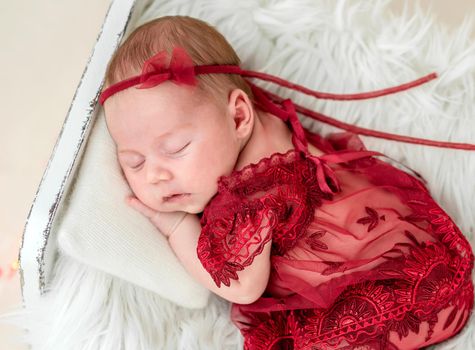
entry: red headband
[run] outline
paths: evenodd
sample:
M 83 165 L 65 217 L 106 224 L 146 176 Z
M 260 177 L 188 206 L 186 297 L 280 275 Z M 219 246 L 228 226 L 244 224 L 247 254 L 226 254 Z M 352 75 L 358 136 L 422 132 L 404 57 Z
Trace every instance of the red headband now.
M 195 76 L 199 74 L 212 74 L 217 73 L 238 74 L 244 77 L 256 78 L 272 82 L 284 87 L 289 88 L 320 99 L 343 100 L 357 100 L 368 99 L 387 95 L 406 90 L 423 84 L 438 77 L 435 72 L 413 81 L 390 88 L 369 92 L 352 94 L 334 94 L 315 91 L 274 76 L 264 73 L 242 69 L 237 65 L 194 65 L 192 60 L 183 48 L 176 46 L 173 50 L 169 65 L 166 67 L 167 51 L 161 51 L 144 62 L 141 74 L 124 80 L 109 86 L 100 94 L 99 101 L 101 105 L 111 96 L 118 92 L 138 84 L 138 89 L 151 88 L 165 81 L 169 80 L 178 84 L 197 85 Z M 436 141 L 400 135 L 392 134 L 364 128 L 342 122 L 317 112 L 311 111 L 294 103 L 297 111 L 311 118 L 357 134 L 405 142 L 448 148 L 471 150 L 475 150 L 475 144 L 447 142 Z M 259 98 L 257 102 L 261 105 L 270 106 L 273 100 L 279 102 L 281 98 L 258 86 L 245 79 Z
M 151 88 L 165 81 L 170 80 L 179 84 L 196 85 L 195 75 L 200 74 L 220 73 L 237 74 L 241 74 L 242 71 L 238 65 L 208 65 L 194 66 L 192 60 L 184 49 L 177 46 L 173 50 L 168 68 L 166 62 L 168 55 L 166 51 L 161 51 L 144 62 L 141 74 L 124 80 L 112 85 L 103 91 L 100 96 L 99 102 L 103 105 L 107 98 L 120 91 L 135 85 L 141 84 L 137 89 Z

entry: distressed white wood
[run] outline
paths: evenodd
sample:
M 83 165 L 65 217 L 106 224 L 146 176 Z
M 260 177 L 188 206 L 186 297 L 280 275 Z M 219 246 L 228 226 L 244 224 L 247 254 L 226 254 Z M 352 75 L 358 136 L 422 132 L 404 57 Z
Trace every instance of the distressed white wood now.
M 98 97 L 103 85 L 103 80 L 108 62 L 118 46 L 136 9 L 144 6 L 137 6 L 136 0 L 116 0 L 111 3 L 92 53 L 78 86 L 58 139 L 56 143 L 31 207 L 24 230 L 19 256 L 20 267 L 19 267 L 23 300 L 24 306 L 36 302 L 44 291 L 56 257 L 56 240 L 51 239 L 50 235 L 57 212 L 64 200 L 64 195 L 68 189 L 79 161 L 94 120 L 97 109 L 101 108 L 98 104 Z

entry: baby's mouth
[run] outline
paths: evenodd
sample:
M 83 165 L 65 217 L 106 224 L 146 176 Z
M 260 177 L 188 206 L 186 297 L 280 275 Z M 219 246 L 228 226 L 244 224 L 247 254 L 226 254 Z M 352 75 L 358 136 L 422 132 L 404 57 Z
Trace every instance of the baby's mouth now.
M 178 201 L 185 198 L 189 196 L 189 193 L 179 193 L 177 194 L 173 194 L 169 196 L 163 197 L 163 201 L 166 202 L 171 202 Z

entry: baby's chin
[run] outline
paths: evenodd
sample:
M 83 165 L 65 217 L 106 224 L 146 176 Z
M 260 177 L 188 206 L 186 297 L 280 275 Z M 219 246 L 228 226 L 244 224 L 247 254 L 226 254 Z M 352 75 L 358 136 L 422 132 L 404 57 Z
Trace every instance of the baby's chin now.
M 197 209 L 187 210 L 189 211 L 185 210 L 184 211 L 190 214 L 199 214 L 203 212 L 204 208 L 202 209 Z

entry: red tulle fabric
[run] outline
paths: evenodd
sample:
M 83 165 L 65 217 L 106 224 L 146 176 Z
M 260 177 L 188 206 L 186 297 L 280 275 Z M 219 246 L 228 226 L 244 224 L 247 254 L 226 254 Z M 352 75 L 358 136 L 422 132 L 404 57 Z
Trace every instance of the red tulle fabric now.
M 198 257 L 217 285 L 226 288 L 263 250 L 265 244 L 271 241 L 271 274 L 265 293 L 255 302 L 248 305 L 233 304 L 230 316 L 244 337 L 246 350 L 296 349 L 300 350 L 355 349 L 415 349 L 447 339 L 460 331 L 471 313 L 473 305 L 473 289 L 471 274 L 474 259 L 471 247 L 453 221 L 433 199 L 418 174 L 409 168 L 419 179 L 375 157 L 382 153 L 366 150 L 357 134 L 440 147 L 469 150 L 475 150 L 475 145 L 429 140 L 371 130 L 345 123 L 282 99 L 248 81 L 254 93 L 258 107 L 284 120 L 292 130 L 293 149 L 284 154 L 277 153 L 219 179 L 218 192 L 201 215 L 202 230 L 197 247 Z M 168 67 L 166 51 L 159 52 L 145 62 L 141 74 L 114 84 L 103 91 L 99 100 L 101 104 L 117 92 L 140 84 L 139 88 L 151 88 L 169 79 L 178 84 L 196 85 L 195 74 L 238 74 L 244 77 L 262 79 L 321 99 L 354 100 L 373 98 L 409 89 L 436 78 L 435 73 L 405 84 L 372 92 L 352 94 L 334 94 L 318 92 L 265 73 L 243 70 L 237 65 L 195 65 L 184 49 L 175 46 Z M 323 138 L 304 129 L 297 118 L 296 111 L 347 131 Z M 327 154 L 317 157 L 307 151 L 309 142 Z
M 469 244 L 447 213 L 434 201 L 425 185 L 417 178 L 369 154 L 359 137 L 351 132 L 334 133 L 325 138 L 305 130 L 305 139 L 294 143 L 295 148 L 284 154 L 277 153 L 219 179 L 218 192 L 205 209 L 201 218 L 202 230 L 197 249 L 198 257 L 217 285 L 226 288 L 262 251 L 265 244 L 271 240 L 271 273 L 267 288 L 261 298 L 249 305 L 232 304 L 231 319 L 245 337 L 245 349 L 259 350 L 268 349 L 414 349 L 442 341 L 458 333 L 465 324 L 473 308 L 473 288 L 471 277 L 474 256 Z M 326 153 L 320 157 L 314 157 L 304 151 L 307 140 Z M 293 107 L 287 102 L 286 111 Z

